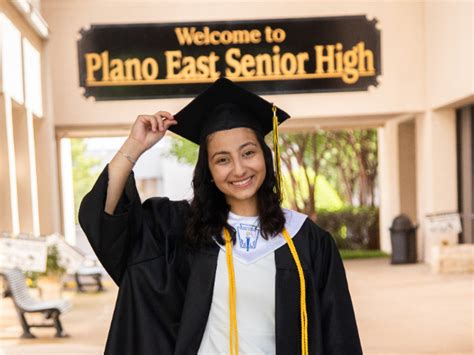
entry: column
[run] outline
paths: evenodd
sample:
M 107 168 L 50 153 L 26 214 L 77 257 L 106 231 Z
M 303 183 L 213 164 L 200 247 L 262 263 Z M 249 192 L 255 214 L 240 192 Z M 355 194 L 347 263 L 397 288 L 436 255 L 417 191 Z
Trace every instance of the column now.
M 440 244 L 444 241 L 450 244 L 457 244 L 457 234 L 450 233 L 440 234 L 431 233 L 425 228 L 424 217 L 429 214 L 457 211 L 457 179 L 455 116 L 455 109 L 442 109 L 444 110 L 427 111 L 416 118 L 417 151 L 417 187 L 418 213 L 421 223 L 417 236 L 424 242 L 423 251 L 425 261 L 430 263 L 432 247 Z
M 16 179 L 16 171 L 14 143 L 12 104 L 11 98 L 6 94 L 0 94 L 0 160 L 1 164 L 0 183 L 0 207 L 2 211 L 0 214 L 0 231 L 4 231 L 15 234 L 19 233 L 20 229 L 18 206 L 18 201 Z

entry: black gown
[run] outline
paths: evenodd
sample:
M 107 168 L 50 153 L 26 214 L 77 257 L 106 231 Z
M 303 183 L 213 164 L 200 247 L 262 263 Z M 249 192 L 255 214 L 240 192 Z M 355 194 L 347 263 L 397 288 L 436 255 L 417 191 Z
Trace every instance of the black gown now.
M 197 354 L 210 310 L 219 250 L 219 245 L 203 248 L 195 253 L 184 252 L 184 226 L 190 204 L 185 200 L 172 201 L 165 197 L 152 197 L 141 203 L 136 187 L 133 170 L 129 175 L 125 188 L 113 215 L 104 212 L 108 181 L 108 165 L 106 165 L 91 190 L 80 203 L 79 222 L 99 260 L 119 288 L 118 294 L 105 348 L 105 354 L 153 355 L 160 354 Z M 358 331 L 343 264 L 334 240 L 329 233 L 307 218 L 298 232 L 293 238 L 305 275 L 308 322 L 308 338 L 309 354 L 330 354 L 353 355 L 362 354 Z M 297 269 L 287 244 L 275 250 L 276 277 L 275 282 L 275 334 L 277 355 L 296 355 L 301 353 L 299 281 Z

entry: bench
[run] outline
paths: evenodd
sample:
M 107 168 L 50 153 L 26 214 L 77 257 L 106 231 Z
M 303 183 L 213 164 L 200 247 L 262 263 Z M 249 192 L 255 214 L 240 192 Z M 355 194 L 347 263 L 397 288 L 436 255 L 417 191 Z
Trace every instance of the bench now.
M 14 303 L 23 331 L 21 338 L 36 338 L 29 330 L 33 327 L 56 327 L 56 332 L 55 337 L 70 337 L 64 331 L 59 316 L 68 311 L 71 307 L 69 300 L 61 299 L 43 301 L 33 298 L 30 294 L 26 283 L 26 279 L 22 271 L 18 268 L 9 269 L 1 268 L 0 275 L 6 280 L 6 289 L 3 293 L 2 297 L 11 297 Z M 52 319 L 53 323 L 29 324 L 25 315 L 27 313 L 42 313 L 46 319 Z
M 103 285 L 101 281 L 102 275 L 102 270 L 99 266 L 85 267 L 83 266 L 76 270 L 74 274 L 75 281 L 77 286 L 77 292 L 85 292 L 84 286 L 95 286 L 97 287 L 96 291 L 99 292 L 104 291 Z M 93 281 L 87 282 L 83 280 L 90 277 Z

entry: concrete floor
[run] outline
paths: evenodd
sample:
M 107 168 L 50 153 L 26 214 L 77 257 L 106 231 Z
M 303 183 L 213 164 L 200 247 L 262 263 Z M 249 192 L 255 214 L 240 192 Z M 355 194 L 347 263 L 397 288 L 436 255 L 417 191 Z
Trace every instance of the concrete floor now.
M 369 354 L 474 354 L 474 330 L 473 326 L 474 312 L 474 284 L 473 274 L 462 274 L 440 275 L 431 273 L 429 266 L 425 264 L 390 265 L 389 258 L 371 260 L 352 260 L 345 263 L 364 353 Z
M 346 261 L 345 265 L 363 347 L 365 354 L 474 354 L 473 306 L 474 294 L 473 274 L 436 275 L 431 273 L 429 267 L 423 264 L 390 265 L 390 260 L 386 258 L 379 259 L 357 260 Z M 102 354 L 115 302 L 117 289 L 109 281 L 107 292 L 100 294 L 77 294 L 71 291 L 63 292 L 63 296 L 71 299 L 74 308 L 62 317 L 65 330 L 72 337 L 65 339 L 55 339 L 53 329 L 33 329 L 32 332 L 39 338 L 30 340 L 17 339 L 22 332 L 10 299 L 0 299 L 0 355 L 39 354 Z

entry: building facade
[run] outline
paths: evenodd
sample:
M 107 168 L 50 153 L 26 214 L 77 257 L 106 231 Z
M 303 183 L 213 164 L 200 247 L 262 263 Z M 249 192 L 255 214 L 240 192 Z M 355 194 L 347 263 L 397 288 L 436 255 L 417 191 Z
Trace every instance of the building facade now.
M 46 34 L 35 28 L 31 10 L 23 11 L 11 1 L 0 0 L 2 51 L 0 94 L 2 104 L 0 118 L 0 160 L 2 168 L 0 184 L 1 205 L 0 230 L 44 234 L 58 231 L 69 234 L 67 224 L 71 214 L 66 192 L 71 189 L 64 180 L 61 164 L 61 140 L 66 138 L 126 135 L 137 115 L 165 110 L 175 114 L 192 98 L 178 98 L 99 101 L 84 96 L 84 90 L 80 87 L 77 45 L 81 30 L 97 24 L 157 23 L 319 17 L 363 15 L 370 19 L 375 18 L 381 34 L 381 56 L 382 74 L 378 77 L 379 84 L 366 91 L 262 95 L 290 113 L 292 117 L 283 128 L 289 130 L 365 128 L 378 128 L 379 148 L 380 229 L 382 251 L 391 252 L 389 228 L 395 216 L 405 212 L 418 225 L 417 238 L 418 260 L 430 262 L 431 247 L 443 243 L 473 243 L 473 146 L 474 62 L 474 6 L 472 2 L 444 2 L 302 1 L 298 2 L 196 1 L 192 0 L 168 2 L 145 0 L 131 2 L 103 0 L 44 0 L 27 4 L 45 19 Z M 459 234 L 448 229 L 444 232 L 428 228 L 427 220 L 448 213 L 460 213 L 464 232 Z

